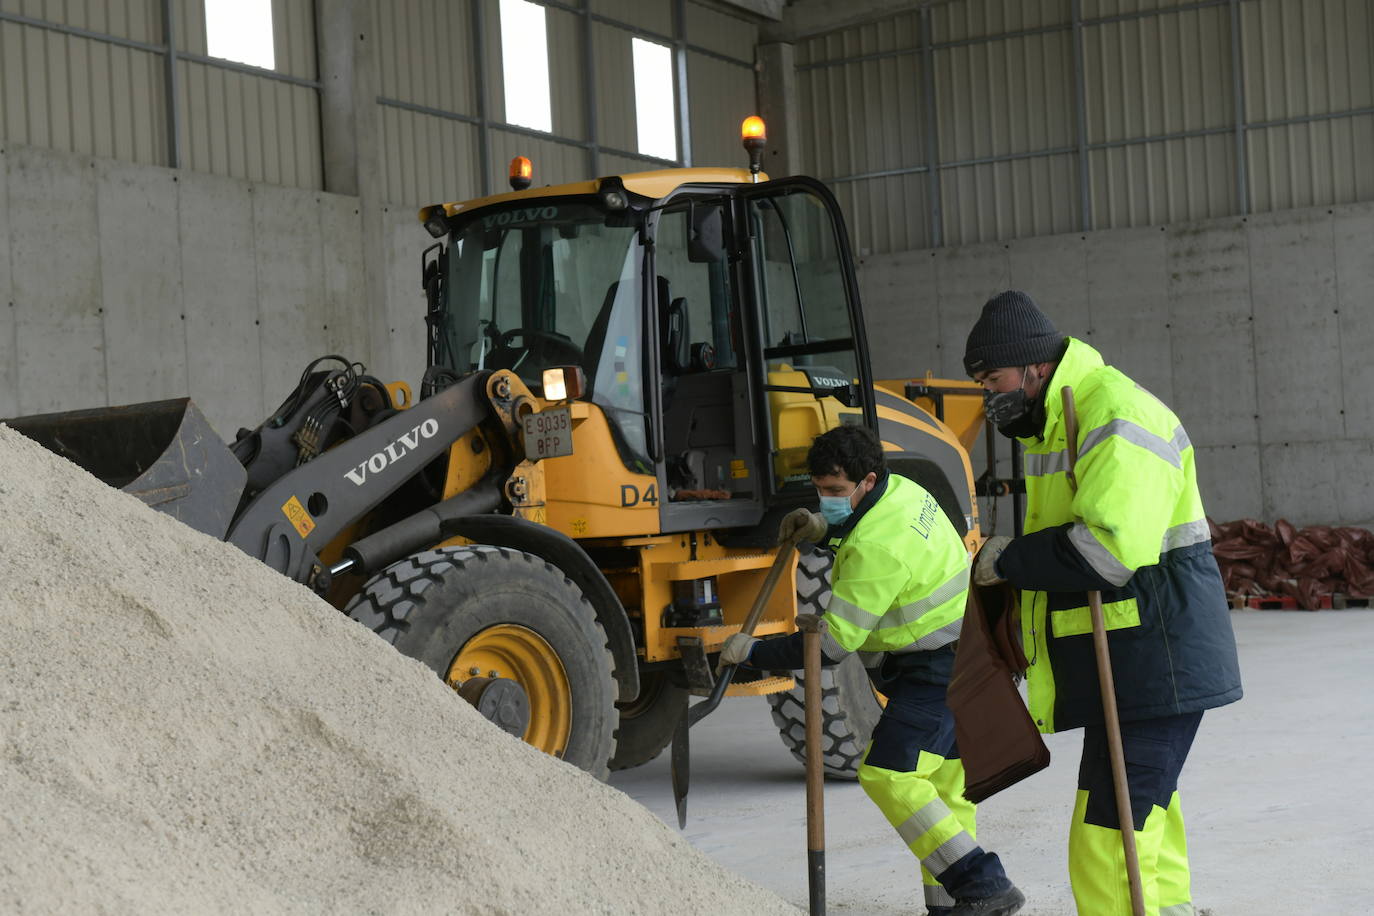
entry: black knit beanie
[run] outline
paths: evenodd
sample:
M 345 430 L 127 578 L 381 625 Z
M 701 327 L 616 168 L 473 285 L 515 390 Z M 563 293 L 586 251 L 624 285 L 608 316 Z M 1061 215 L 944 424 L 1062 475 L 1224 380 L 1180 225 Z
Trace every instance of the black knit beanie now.
M 1027 365 L 1058 360 L 1063 354 L 1065 339 L 1027 293 L 1009 289 L 988 300 L 967 339 L 963 365 L 969 375 L 998 368 Z

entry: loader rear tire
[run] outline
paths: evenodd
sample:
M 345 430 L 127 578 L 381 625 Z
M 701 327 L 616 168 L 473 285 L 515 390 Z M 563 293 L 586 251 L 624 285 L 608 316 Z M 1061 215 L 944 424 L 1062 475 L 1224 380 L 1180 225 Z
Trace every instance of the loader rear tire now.
M 567 576 L 540 557 L 507 548 L 476 545 L 428 550 L 396 562 L 371 579 L 344 611 L 384 638 L 404 654 L 423 662 L 453 687 L 473 676 L 499 676 L 519 681 L 530 701 L 530 724 L 523 737 L 529 743 L 605 780 L 615 747 L 617 689 L 612 676 L 613 661 L 604 632 L 585 596 Z
M 833 778 L 855 780 L 873 730 L 882 712 L 882 705 L 858 656 L 852 654 L 838 666 L 823 668 L 821 674 L 824 748 L 823 755 L 825 774 Z M 792 672 L 797 683 L 793 689 L 768 696 L 772 718 L 785 745 L 800 763 L 805 764 L 806 744 L 805 740 L 804 671 Z M 798 613 L 822 614 L 830 598 L 830 573 L 834 557 L 826 551 L 818 550 L 800 555 L 797 571 Z
M 670 743 L 678 722 L 686 708 L 687 689 L 673 683 L 667 672 L 642 672 L 640 694 L 633 702 L 618 705 L 620 715 L 617 748 L 609 766 L 612 771 L 625 770 L 645 764 L 656 758 Z

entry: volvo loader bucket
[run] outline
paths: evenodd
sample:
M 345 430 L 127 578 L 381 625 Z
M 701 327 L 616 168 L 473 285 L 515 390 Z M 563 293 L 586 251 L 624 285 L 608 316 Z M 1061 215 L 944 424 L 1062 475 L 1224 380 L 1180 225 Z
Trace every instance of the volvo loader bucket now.
M 151 507 L 217 539 L 224 539 L 246 482 L 246 470 L 189 399 L 183 398 L 124 406 L 29 416 L 2 421 L 8 426 L 52 452 L 66 458 L 108 484 L 134 496 Z

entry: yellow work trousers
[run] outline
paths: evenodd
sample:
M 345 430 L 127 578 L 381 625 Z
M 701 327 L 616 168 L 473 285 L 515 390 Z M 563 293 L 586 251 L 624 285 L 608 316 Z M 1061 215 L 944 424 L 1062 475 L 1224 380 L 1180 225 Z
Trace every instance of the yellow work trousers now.
M 1076 904 L 1081 916 L 1131 916 L 1131 899 L 1120 830 L 1085 823 L 1088 791 L 1079 790 L 1069 840 L 1070 877 Z M 1193 916 L 1185 829 L 1178 794 L 1176 790 L 1170 797 L 1167 808 L 1153 807 L 1146 818 L 1143 829 L 1135 833 L 1146 916 Z
M 858 779 L 867 795 L 882 812 L 920 864 L 927 908 L 953 907 L 955 901 L 935 877 L 976 848 L 975 805 L 964 798 L 964 771 L 960 759 L 948 759 L 924 750 L 920 751 L 915 770 L 897 771 L 869 765 L 867 761 L 872 745 L 858 771 Z

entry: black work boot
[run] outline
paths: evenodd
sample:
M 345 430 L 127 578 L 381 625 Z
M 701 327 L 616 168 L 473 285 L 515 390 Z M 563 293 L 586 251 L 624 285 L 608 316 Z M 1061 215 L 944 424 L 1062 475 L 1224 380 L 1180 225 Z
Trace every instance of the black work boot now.
M 1025 903 L 1025 895 L 1013 886 L 1006 890 L 987 897 L 959 899 L 951 912 L 951 916 L 1011 916 L 1019 911 Z

